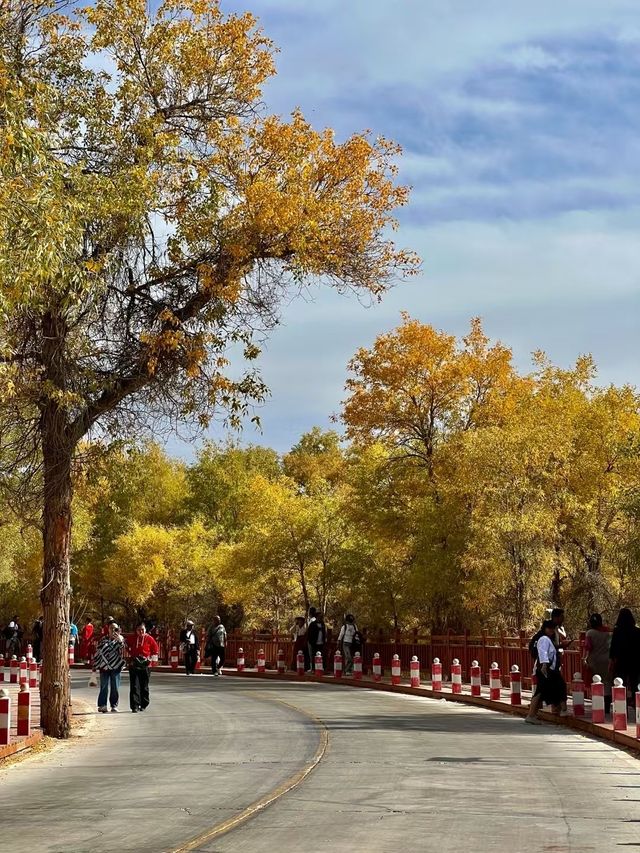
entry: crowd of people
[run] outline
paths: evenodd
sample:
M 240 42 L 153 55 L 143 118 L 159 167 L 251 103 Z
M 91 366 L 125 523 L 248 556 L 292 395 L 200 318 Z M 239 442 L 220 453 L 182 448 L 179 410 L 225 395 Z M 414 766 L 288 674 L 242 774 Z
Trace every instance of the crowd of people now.
M 605 713 L 609 713 L 611 708 L 612 686 L 614 679 L 620 678 L 627 690 L 627 701 L 629 705 L 635 705 L 635 693 L 640 683 L 640 629 L 631 610 L 623 607 L 619 612 L 613 631 L 606 625 L 600 612 L 591 614 L 583 645 L 584 663 L 592 676 L 598 675 L 604 685 Z M 536 688 L 525 721 L 529 724 L 540 724 L 537 713 L 543 705 L 547 705 L 562 716 L 567 715 L 567 687 L 563 669 L 563 655 L 572 644 L 564 627 L 564 609 L 556 608 L 530 641 L 529 648 L 535 663 Z

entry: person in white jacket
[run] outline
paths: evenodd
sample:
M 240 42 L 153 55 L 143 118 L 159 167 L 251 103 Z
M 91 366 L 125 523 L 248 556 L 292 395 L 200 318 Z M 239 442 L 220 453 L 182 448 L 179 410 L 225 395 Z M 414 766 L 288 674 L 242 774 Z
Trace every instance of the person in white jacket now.
M 566 684 L 560 672 L 560 660 L 558 651 L 553 641 L 557 627 L 553 620 L 546 620 L 543 624 L 543 635 L 537 640 L 536 649 L 537 654 L 535 671 L 537 680 L 536 690 L 531 702 L 525 722 L 531 724 L 540 724 L 537 714 L 543 703 L 560 708 L 560 716 L 566 716 L 567 712 L 566 704 L 567 696 Z
M 357 626 L 355 622 L 355 617 L 351 614 L 347 614 L 338 637 L 338 648 L 342 648 L 344 660 L 344 674 L 348 676 L 353 673 L 354 638 L 357 631 Z

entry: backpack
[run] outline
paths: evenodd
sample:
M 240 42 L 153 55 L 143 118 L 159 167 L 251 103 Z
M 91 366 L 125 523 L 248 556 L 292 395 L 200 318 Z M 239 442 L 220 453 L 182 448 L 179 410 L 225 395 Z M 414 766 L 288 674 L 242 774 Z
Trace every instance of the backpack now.
M 537 661 L 538 657 L 537 643 L 538 641 L 544 633 L 543 629 L 541 627 L 533 636 L 529 642 L 528 646 L 529 652 L 534 661 Z

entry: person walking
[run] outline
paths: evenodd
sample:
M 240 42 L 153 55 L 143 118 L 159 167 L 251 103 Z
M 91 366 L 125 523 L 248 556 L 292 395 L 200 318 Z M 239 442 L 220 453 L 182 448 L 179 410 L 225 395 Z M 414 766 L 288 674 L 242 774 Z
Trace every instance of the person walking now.
M 195 674 L 198 659 L 199 645 L 197 633 L 192 620 L 186 620 L 185 627 L 180 634 L 180 645 L 184 660 L 186 675 L 190 675 Z
M 635 704 L 635 694 L 640 678 L 640 628 L 637 627 L 635 618 L 630 608 L 622 608 L 619 612 L 612 634 L 609 654 L 610 658 L 610 673 L 613 678 L 620 677 L 627 690 L 627 704 Z
M 136 628 L 136 636 L 129 650 L 130 698 L 130 706 L 133 713 L 146 710 L 150 701 L 149 688 L 151 661 L 153 656 L 158 654 L 158 643 L 146 631 L 145 623 L 141 622 Z
M 32 627 L 33 647 L 33 656 L 36 661 L 40 661 L 42 653 L 43 629 L 43 617 L 41 614 L 34 622 Z
M 344 673 L 346 677 L 353 674 L 353 656 L 356 650 L 356 643 L 354 642 L 357 638 L 358 632 L 357 626 L 353 614 L 346 614 L 344 623 L 341 628 L 338 638 L 338 648 L 342 648 L 344 659 Z
M 18 616 L 16 614 L 5 628 L 6 646 L 6 653 L 10 656 L 14 655 L 20 658 L 21 654 L 21 648 L 23 633 L 23 629 L 19 622 Z
M 559 653 L 554 642 L 557 625 L 553 619 L 543 621 L 542 634 L 536 642 L 537 657 L 535 670 L 537 678 L 536 690 L 530 704 L 528 714 L 525 718 L 526 723 L 537 725 L 542 724 L 537 715 L 542 703 L 560 708 L 560 716 L 567 716 L 567 711 L 566 707 L 567 693 L 566 685 L 559 669 L 560 664 Z
M 551 612 L 551 620 L 554 624 L 554 634 L 553 641 L 558 653 L 558 671 L 562 670 L 563 659 L 565 650 L 569 648 L 573 641 L 568 638 L 567 632 L 564 626 L 564 619 L 565 611 L 561 608 L 554 608 Z
M 302 651 L 304 656 L 304 668 L 307 672 L 310 668 L 309 659 L 309 654 L 307 640 L 307 634 L 306 621 L 304 616 L 297 616 L 291 631 L 294 644 L 293 651 L 293 657 L 291 665 L 293 671 L 297 670 L 297 656 L 299 651 Z
M 77 649 L 79 659 L 86 661 L 90 660 L 91 656 L 91 650 L 95 629 L 91 618 L 88 618 L 81 632 L 79 646 L 76 647 Z M 78 629 L 74 625 L 75 629 L 76 641 L 78 636 Z M 102 636 L 110 637 L 110 633 L 108 632 Z
M 307 632 L 311 661 L 311 666 L 315 667 L 316 653 L 321 652 L 323 671 L 325 666 L 325 650 L 327 642 L 327 630 L 324 621 L 324 615 L 320 612 L 316 612 L 314 620 L 308 626 Z
M 608 628 L 604 626 L 602 615 L 594 612 L 589 618 L 589 628 L 585 634 L 584 649 L 585 655 L 584 662 L 591 671 L 591 676 L 597 675 L 601 678 L 604 688 L 605 712 L 609 713 L 611 704 L 612 686 L 610 671 L 610 656 L 611 634 Z
M 118 712 L 119 692 L 121 673 L 125 660 L 125 646 L 123 638 L 120 633 L 119 627 L 115 622 L 110 625 L 109 635 L 101 638 L 96 649 L 93 659 L 93 670 L 100 672 L 100 689 L 98 697 L 98 713 L 108 713 L 107 700 L 113 713 Z
M 313 648 L 309 636 L 309 628 L 316 620 L 317 611 L 314 606 L 309 607 L 307 612 L 306 629 L 307 649 L 307 653 L 305 657 L 305 663 L 309 665 L 306 668 L 306 672 L 310 674 L 313 670 Z
M 227 639 L 227 633 L 225 628 L 221 621 L 220 617 L 216 615 L 213 619 L 213 622 L 208 631 L 205 652 L 205 656 L 211 658 L 211 664 L 212 674 L 217 677 L 221 676 L 225 660 L 225 651 Z

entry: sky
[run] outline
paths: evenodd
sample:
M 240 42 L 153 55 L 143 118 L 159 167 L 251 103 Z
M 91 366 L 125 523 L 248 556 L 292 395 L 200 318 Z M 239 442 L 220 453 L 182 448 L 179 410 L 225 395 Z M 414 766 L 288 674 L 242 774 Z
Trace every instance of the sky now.
M 543 349 L 554 362 L 569 367 L 581 353 L 592 352 L 599 369 L 598 382 L 638 384 L 640 345 L 640 3 L 631 0 L 393 0 L 221 0 L 224 12 L 252 11 L 278 47 L 278 74 L 264 90 L 267 110 L 285 116 L 298 106 L 317 128 L 332 126 L 340 139 L 365 128 L 401 143 L 400 180 L 413 188 L 409 205 L 400 212 L 396 242 L 418 252 L 423 261 L 420 275 L 392 289 L 380 304 L 369 306 L 325 288 L 283 306 L 281 326 L 272 333 L 261 359 L 261 369 L 272 396 L 259 411 L 262 433 L 247 424 L 241 441 L 266 444 L 285 452 L 313 425 L 331 429 L 330 414 L 340 412 L 348 361 L 358 349 L 399 324 L 401 310 L 446 332 L 464 335 L 472 316 L 481 316 L 487 333 L 512 348 L 517 366 L 527 371 L 533 350 Z M 189 458 L 195 446 L 174 442 L 172 449 Z

